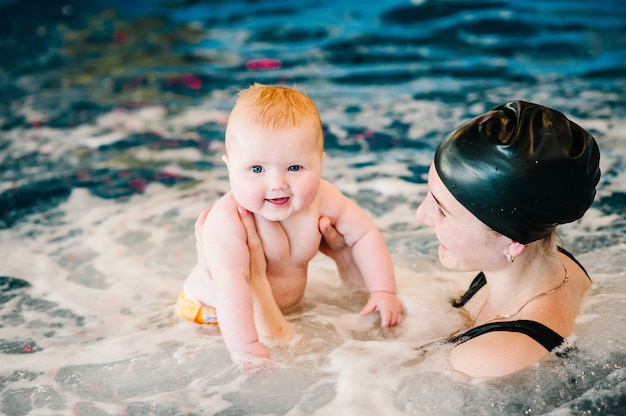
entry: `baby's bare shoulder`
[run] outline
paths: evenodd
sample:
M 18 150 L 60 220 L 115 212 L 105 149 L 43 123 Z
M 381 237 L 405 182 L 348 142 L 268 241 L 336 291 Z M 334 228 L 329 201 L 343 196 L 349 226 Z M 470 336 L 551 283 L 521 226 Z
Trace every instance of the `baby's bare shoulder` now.
M 238 213 L 238 204 L 230 192 L 219 199 L 210 209 L 205 218 L 201 228 L 205 235 L 209 234 L 216 237 L 223 233 L 230 235 L 236 234 L 237 236 L 246 233 Z
M 330 216 L 334 216 L 338 211 L 346 208 L 346 205 L 349 201 L 348 197 L 343 193 L 333 184 L 327 181 L 323 180 L 321 181 L 318 195 L 318 199 L 321 215 Z

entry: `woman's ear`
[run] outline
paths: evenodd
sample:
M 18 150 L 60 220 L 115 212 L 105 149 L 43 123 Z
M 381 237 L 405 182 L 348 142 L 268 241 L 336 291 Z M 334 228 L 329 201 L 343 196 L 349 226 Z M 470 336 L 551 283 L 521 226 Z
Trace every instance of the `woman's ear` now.
M 527 245 L 513 241 L 511 241 L 507 246 L 505 255 L 508 254 L 514 258 L 517 257 L 522 254 L 525 249 Z

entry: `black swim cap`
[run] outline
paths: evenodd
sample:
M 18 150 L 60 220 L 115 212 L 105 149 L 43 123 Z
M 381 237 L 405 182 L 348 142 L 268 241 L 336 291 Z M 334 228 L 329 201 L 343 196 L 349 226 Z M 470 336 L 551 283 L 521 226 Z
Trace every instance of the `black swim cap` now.
M 557 225 L 574 221 L 582 217 L 593 201 L 600 176 L 599 161 L 599 150 L 595 140 L 589 133 L 557 111 L 544 106 L 522 101 L 509 101 L 478 117 L 463 124 L 446 137 L 437 149 L 434 160 L 435 167 L 442 181 L 456 199 L 486 225 L 519 243 L 526 244 L 548 236 Z

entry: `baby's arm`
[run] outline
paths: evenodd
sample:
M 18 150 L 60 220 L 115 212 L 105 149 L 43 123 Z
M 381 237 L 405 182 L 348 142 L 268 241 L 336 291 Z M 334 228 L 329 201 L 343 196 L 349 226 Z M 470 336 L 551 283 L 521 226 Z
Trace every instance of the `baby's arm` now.
M 269 350 L 260 343 L 254 320 L 252 293 L 249 280 L 250 266 L 250 255 L 246 242 L 246 234 L 238 215 L 236 208 L 236 203 L 226 200 L 227 196 L 221 199 L 206 216 L 206 220 L 197 234 L 200 239 L 198 243 L 199 257 L 203 258 L 215 284 L 215 307 L 217 311 L 219 325 L 225 343 L 235 362 L 240 362 L 250 356 L 269 358 Z
M 402 305 L 396 295 L 396 285 L 394 269 L 388 249 L 380 232 L 364 211 L 332 185 L 326 182 L 322 182 L 322 189 L 324 193 L 323 216 L 329 216 L 338 232 L 344 236 L 346 242 L 351 248 L 354 261 L 360 271 L 363 280 L 370 293 L 370 298 L 360 314 L 365 315 L 377 310 L 381 313 L 381 326 L 396 326 L 402 318 Z

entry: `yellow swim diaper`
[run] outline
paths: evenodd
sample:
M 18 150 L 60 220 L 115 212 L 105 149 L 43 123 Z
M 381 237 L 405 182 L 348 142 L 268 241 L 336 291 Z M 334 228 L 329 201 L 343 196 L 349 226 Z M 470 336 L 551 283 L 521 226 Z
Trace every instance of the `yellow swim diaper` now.
M 208 306 L 203 304 L 199 301 L 191 299 L 185 295 L 184 291 L 181 291 L 175 307 L 175 314 L 186 319 L 198 324 L 218 325 L 216 310 L 214 307 Z

